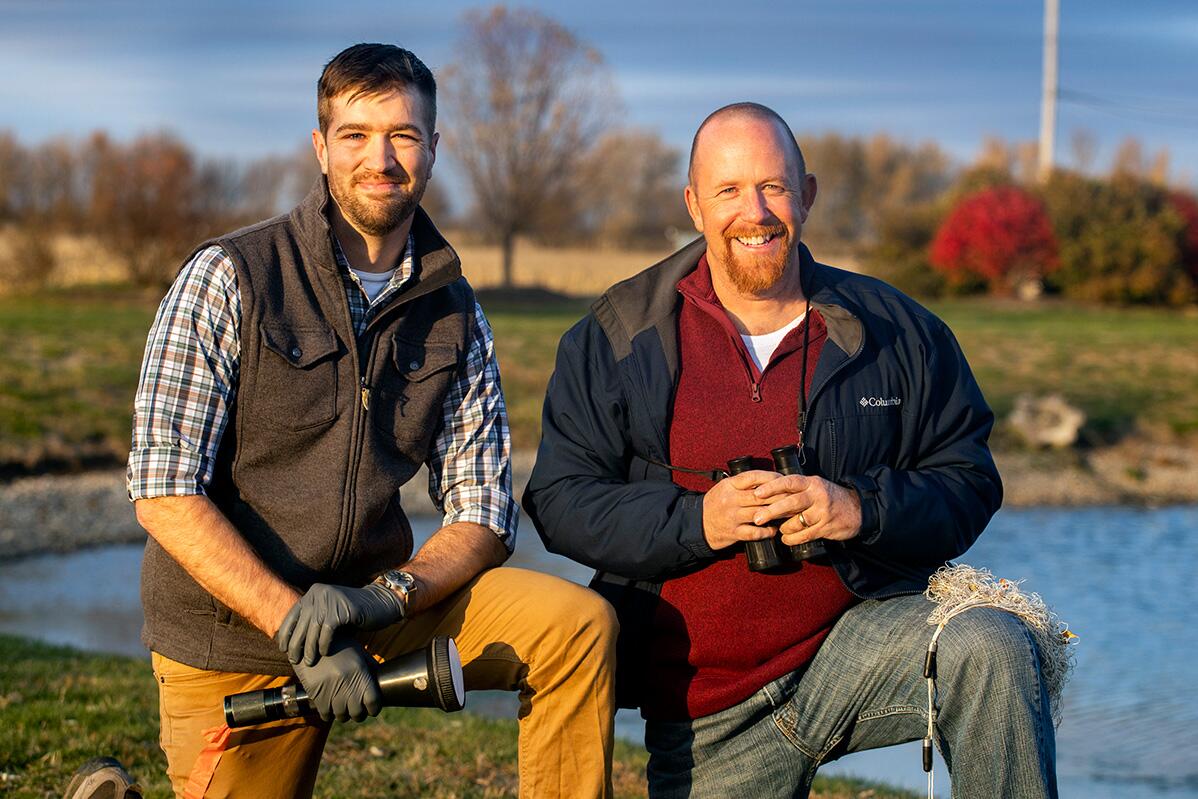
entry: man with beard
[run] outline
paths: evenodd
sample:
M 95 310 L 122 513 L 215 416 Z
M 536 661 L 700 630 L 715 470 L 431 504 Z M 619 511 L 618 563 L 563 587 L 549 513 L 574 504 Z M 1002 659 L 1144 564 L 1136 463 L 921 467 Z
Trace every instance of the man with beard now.
M 924 657 L 933 629 L 925 622 L 933 606 L 921 595 L 933 571 L 968 548 L 1001 503 L 1001 483 L 986 444 L 994 419 L 950 330 L 927 310 L 878 280 L 819 264 L 799 239 L 818 189 L 784 120 L 764 106 L 744 102 L 714 111 L 694 136 L 685 201 L 702 239 L 606 292 L 563 338 L 545 402 L 542 443 L 523 503 L 549 548 L 599 570 L 592 585 L 612 601 L 620 619 L 618 697 L 622 706 L 639 707 L 645 719 L 651 796 L 806 796 L 818 765 L 850 752 L 924 738 L 929 726 Z M 939 640 L 936 740 L 952 773 L 954 796 L 1055 796 L 1053 726 L 1038 659 L 1022 622 L 998 610 L 974 610 L 953 621 Z M 802 474 L 776 472 L 772 450 L 797 445 Z M 745 543 L 768 542 L 777 565 L 747 559 Z M 743 471 L 728 462 L 749 456 L 753 468 Z
M 467 688 L 520 691 L 520 796 L 609 796 L 612 740 L 614 619 L 606 602 L 587 589 L 545 575 L 499 566 L 515 544 L 517 509 L 511 495 L 508 428 L 490 330 L 454 252 L 419 206 L 436 156 L 435 79 L 414 54 L 391 45 L 361 44 L 344 50 L 325 67 L 318 85 L 318 121 L 311 138 L 323 175 L 296 210 L 202 245 L 182 268 L 150 331 L 136 403 L 127 485 L 149 537 L 143 568 L 144 632 L 160 691 L 161 739 L 175 793 L 183 795 L 209 728 L 221 724 L 223 696 L 300 681 L 320 718 L 295 718 L 234 731 L 210 781 L 209 796 L 290 797 L 311 795 L 330 723 L 377 715 L 382 698 L 371 667 L 378 661 L 424 647 L 435 635 L 456 637 Z M 444 514 L 441 528 L 413 555 L 412 529 L 399 503 L 399 488 L 426 463 L 431 497 Z

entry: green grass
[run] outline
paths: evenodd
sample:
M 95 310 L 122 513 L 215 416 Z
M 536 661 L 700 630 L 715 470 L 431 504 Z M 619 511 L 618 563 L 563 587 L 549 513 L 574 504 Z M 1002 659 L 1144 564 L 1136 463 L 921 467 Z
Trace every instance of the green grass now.
M 117 287 L 101 287 L 72 292 L 56 292 L 35 296 L 0 298 L 0 468 L 17 466 L 34 469 L 49 464 L 71 465 L 92 460 L 123 460 L 129 449 L 132 402 L 146 336 L 158 299 Z
M 931 306 L 956 332 L 987 397 L 1001 417 L 1010 411 L 1017 394 L 1058 392 L 1088 413 L 1087 436 L 1094 444 L 1112 441 L 1140 426 L 1161 435 L 1193 440 L 1198 434 L 1198 321 L 1193 312 L 1087 307 L 1051 302 L 1031 305 L 970 299 L 937 302 Z M 128 451 L 131 408 L 145 337 L 159 298 L 116 286 L 80 291 L 57 291 L 37 296 L 0 298 L 0 473 L 93 461 L 122 463 Z M 495 332 L 515 447 L 532 448 L 538 442 L 541 405 L 560 335 L 588 310 L 586 300 L 535 301 L 496 295 L 482 299 Z
M 565 331 L 588 312 L 589 300 L 561 300 L 551 304 L 504 301 L 497 299 L 490 301 L 484 296 L 483 306 L 494 333 L 496 349 L 513 438 L 513 446 L 517 448 L 535 448 L 539 441 L 541 411 L 548 379 L 553 369 L 558 342 Z
M 1138 426 L 1185 440 L 1198 434 L 1198 314 L 1154 309 L 1085 307 L 1053 302 L 1029 305 L 974 300 L 934 303 L 932 307 L 954 330 L 987 398 L 1001 418 L 1010 412 L 1019 393 L 1059 393 L 1087 413 L 1086 431 L 1095 443 L 1111 442 Z
M 61 796 L 76 766 L 95 756 L 115 756 L 141 781 L 148 799 L 170 797 L 164 757 L 157 744 L 158 722 L 155 683 L 147 660 L 89 654 L 0 634 L 0 795 L 32 799 Z M 315 792 L 324 797 L 504 797 L 517 795 L 515 721 L 486 719 L 466 713 L 446 715 L 438 711 L 392 708 L 364 724 L 335 724 L 323 761 Z M 644 771 L 647 756 L 642 748 L 617 740 L 614 779 L 617 797 L 645 796 Z M 915 794 L 878 787 L 856 780 L 818 778 L 815 799 L 911 799 Z

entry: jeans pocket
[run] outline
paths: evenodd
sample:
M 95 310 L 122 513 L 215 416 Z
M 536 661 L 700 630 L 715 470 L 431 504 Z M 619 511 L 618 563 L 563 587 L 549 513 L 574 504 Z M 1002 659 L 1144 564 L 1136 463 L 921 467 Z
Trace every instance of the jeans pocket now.
M 800 725 L 802 719 L 792 699 L 778 706 L 772 714 L 774 724 L 778 731 L 789 744 L 813 762 L 817 762 L 821 753 L 819 747 L 813 746 L 808 742 L 804 741 Z

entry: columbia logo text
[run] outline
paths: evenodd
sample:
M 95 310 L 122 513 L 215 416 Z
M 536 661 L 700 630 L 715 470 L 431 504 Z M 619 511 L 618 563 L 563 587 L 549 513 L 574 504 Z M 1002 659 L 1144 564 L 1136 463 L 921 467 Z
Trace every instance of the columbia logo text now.
M 898 406 L 902 404 L 902 399 L 897 397 L 886 398 L 872 397 L 863 397 L 858 402 L 863 407 L 881 407 Z

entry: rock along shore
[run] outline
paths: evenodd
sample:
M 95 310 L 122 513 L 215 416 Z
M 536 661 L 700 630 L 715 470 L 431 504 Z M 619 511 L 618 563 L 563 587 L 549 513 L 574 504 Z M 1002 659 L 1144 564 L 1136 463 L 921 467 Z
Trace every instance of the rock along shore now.
M 1006 507 L 1133 504 L 1148 505 L 1198 503 L 1198 449 L 1143 444 L 1116 446 L 1076 456 L 1036 453 L 999 453 L 995 456 L 1004 479 Z M 5 559 L 49 552 L 66 552 L 89 546 L 142 541 L 144 537 L 125 493 L 124 470 L 105 470 L 74 475 L 49 475 L 20 479 L 0 485 L 0 556 Z M 435 510 L 427 494 L 427 478 L 420 472 L 402 491 L 402 504 L 412 516 L 435 516 Z M 513 458 L 514 483 L 521 492 L 532 467 L 534 452 L 517 452 Z

